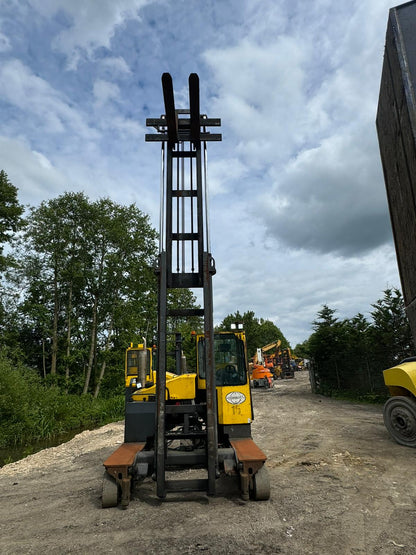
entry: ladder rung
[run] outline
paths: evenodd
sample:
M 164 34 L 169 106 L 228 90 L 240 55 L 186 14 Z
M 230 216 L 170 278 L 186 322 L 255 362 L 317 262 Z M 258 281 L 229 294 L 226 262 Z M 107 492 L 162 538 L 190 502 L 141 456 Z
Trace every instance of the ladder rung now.
M 195 432 L 189 431 L 191 432 L 166 432 L 165 437 L 170 440 L 173 439 L 186 439 L 199 438 L 206 437 L 206 431 L 201 431 Z
M 171 273 L 168 277 L 168 288 L 194 288 L 203 286 L 202 276 L 197 273 Z
M 188 480 L 169 480 L 165 482 L 165 487 L 167 491 L 185 491 L 189 492 L 196 491 L 207 491 L 208 487 L 208 479 L 190 479 Z
M 195 197 L 197 196 L 197 192 L 195 189 L 191 190 L 191 189 L 178 190 L 174 189 L 176 190 L 172 190 L 172 197 Z
M 173 233 L 172 232 L 171 237 L 173 241 L 196 241 L 200 238 L 198 233 Z
M 205 118 L 200 115 L 200 126 L 202 127 L 217 126 L 221 126 L 221 118 Z M 146 118 L 146 126 L 155 127 L 166 127 L 167 125 L 166 118 Z M 178 118 L 178 128 L 186 127 L 190 127 L 190 118 Z M 177 109 L 176 112 L 180 114 L 180 110 Z
M 145 142 L 153 142 L 168 141 L 169 139 L 166 134 L 145 134 Z M 201 133 L 200 136 L 201 141 L 222 141 L 222 134 L 208 133 Z M 179 140 L 184 141 L 191 141 L 190 133 L 183 133 L 179 132 Z
M 167 449 L 166 465 L 171 468 L 176 467 L 197 467 L 206 469 L 207 463 L 207 455 L 205 449 L 202 452 L 200 449 L 196 450 L 194 449 L 189 451 L 185 450 Z
M 172 154 L 172 158 L 196 158 L 196 151 L 184 151 L 178 150 L 180 151 L 173 151 Z
M 170 309 L 167 311 L 167 315 L 170 316 L 186 317 L 197 316 L 204 316 L 204 309 L 186 309 L 181 308 L 177 309 Z

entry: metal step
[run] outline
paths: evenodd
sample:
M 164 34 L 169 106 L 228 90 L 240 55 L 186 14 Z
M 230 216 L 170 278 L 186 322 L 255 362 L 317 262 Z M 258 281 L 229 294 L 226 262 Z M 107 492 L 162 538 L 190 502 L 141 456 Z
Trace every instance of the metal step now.
M 169 480 L 165 481 L 165 487 L 166 491 L 171 492 L 185 492 L 204 491 L 208 491 L 208 479 L 187 479 L 183 480 Z
M 192 431 L 186 432 L 180 432 L 177 431 L 173 432 L 168 432 L 164 435 L 167 440 L 178 439 L 192 439 L 203 438 L 207 436 L 207 435 L 206 431 L 200 431 L 196 432 Z
M 168 316 L 188 317 L 195 316 L 204 316 L 204 309 L 189 309 L 179 308 L 177 309 L 169 309 L 167 312 Z

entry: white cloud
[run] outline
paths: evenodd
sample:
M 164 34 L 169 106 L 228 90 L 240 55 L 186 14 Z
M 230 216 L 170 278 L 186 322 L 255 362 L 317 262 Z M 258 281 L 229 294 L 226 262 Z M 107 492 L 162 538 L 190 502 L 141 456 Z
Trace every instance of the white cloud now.
M 278 245 L 262 241 L 253 219 L 245 216 L 244 224 L 236 229 L 214 233 L 213 253 L 217 255 L 217 274 L 213 277 L 214 291 L 214 316 L 217 325 L 227 314 L 253 310 L 257 316 L 272 320 L 282 331 L 293 346 L 309 337 L 312 331 L 311 323 L 324 303 L 337 310 L 337 316 L 341 319 L 354 317 L 361 310 L 368 318 L 372 303 L 382 296 L 382 291 L 389 286 L 398 286 L 399 280 L 393 245 L 389 244 L 379 248 L 366 255 L 347 259 L 328 254 L 318 256 L 306 251 L 293 251 Z
M 91 57 L 96 49 L 102 46 L 108 48 L 117 26 L 122 25 L 126 20 L 131 19 L 139 20 L 139 12 L 151 0 L 102 0 L 98 3 L 91 1 L 77 0 L 29 0 L 31 5 L 39 12 L 46 17 L 50 17 L 59 12 L 65 13 L 71 20 L 71 24 L 68 29 L 63 30 L 53 41 L 53 46 L 66 55 L 68 59 L 68 67 L 75 70 L 81 56 Z
M 383 44 L 387 11 L 373 3 L 351 10 L 324 0 L 319 4 L 309 5 L 306 18 L 304 2 L 294 2 L 292 14 L 285 13 L 282 21 L 281 10 L 267 3 L 262 4 L 262 34 L 254 24 L 246 36 L 227 48 L 207 50 L 204 57 L 218 84 L 218 95 L 214 100 L 215 110 L 224 115 L 223 122 L 231 127 L 237 146 L 234 152 L 252 179 L 253 204 L 271 236 L 295 248 L 309 248 L 316 251 L 350 254 L 374 248 L 390 239 L 386 200 L 374 125 L 382 60 L 376 38 Z M 278 22 L 275 36 L 267 33 L 269 16 Z M 258 21 L 258 2 L 252 12 Z M 350 10 L 352 17 L 344 17 Z
M 231 191 L 230 183 L 236 183 L 243 177 L 247 175 L 247 168 L 243 165 L 239 159 L 235 157 L 225 158 L 215 159 L 209 164 L 208 173 L 208 182 L 210 195 L 213 196 Z
M 93 92 L 97 105 L 101 107 L 109 101 L 112 100 L 117 100 L 120 96 L 120 90 L 118 86 L 114 83 L 100 79 L 95 81 L 93 88 Z
M 19 199 L 22 203 L 34 205 L 45 199 L 50 198 L 55 195 L 57 191 L 63 192 L 69 185 L 66 174 L 58 170 L 44 154 L 31 149 L 24 140 L 16 139 L 0 136 L 0 166 L 8 175 L 11 182 L 19 189 L 18 193 Z
M 208 50 L 204 56 L 218 83 L 218 98 L 213 102 L 215 113 L 226 114 L 226 122 L 232 129 L 239 142 L 240 157 L 253 167 L 275 160 L 281 160 L 290 154 L 298 140 L 298 128 L 304 116 L 298 107 L 306 104 L 303 91 L 305 78 L 304 68 L 305 54 L 293 37 L 283 35 L 273 40 L 265 47 L 249 39 L 244 39 L 236 45 L 223 50 Z
M 344 254 L 352 254 L 370 250 L 391 239 L 391 234 L 382 174 L 379 161 L 374 129 L 371 135 L 367 134 L 366 127 L 360 125 L 358 130 L 354 129 L 349 133 L 344 130 L 342 135 L 335 134 L 321 143 L 318 147 L 301 152 L 297 158 L 288 162 L 283 172 L 274 172 L 275 184 L 269 192 L 265 192 L 258 200 L 269 232 L 294 248 L 303 248 L 324 252 L 338 252 Z M 357 140 L 360 134 L 361 129 L 361 140 Z
M 7 36 L 0 32 L 0 52 L 2 52 L 3 53 L 9 51 L 11 47 L 10 42 Z
M 29 67 L 23 64 L 20 60 L 12 59 L 0 65 L 0 80 L 2 84 L 2 98 L 12 105 L 18 108 L 28 116 L 27 124 L 35 118 L 38 126 L 42 128 L 44 134 L 63 134 L 69 130 L 74 134 L 79 135 L 88 140 L 93 140 L 97 138 L 97 133 L 85 123 L 85 117 L 75 108 L 71 106 L 71 102 L 59 91 L 53 88 L 48 82 L 34 74 Z
M 124 58 L 119 56 L 117 57 L 113 57 L 105 58 L 99 62 L 104 66 L 104 67 L 113 73 L 122 74 L 130 74 L 131 71 Z

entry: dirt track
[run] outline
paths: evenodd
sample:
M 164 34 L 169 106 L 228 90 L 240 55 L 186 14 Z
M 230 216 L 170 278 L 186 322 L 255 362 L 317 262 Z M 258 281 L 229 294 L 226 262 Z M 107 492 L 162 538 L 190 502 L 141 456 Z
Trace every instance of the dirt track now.
M 381 407 L 353 404 L 311 395 L 307 373 L 297 373 L 295 380 L 278 381 L 272 391 L 254 390 L 255 421 L 253 425 L 253 438 L 267 454 L 272 487 L 271 500 L 264 502 L 244 502 L 235 494 L 212 498 L 202 495 L 190 495 L 187 499 L 172 497 L 162 503 L 154 494 L 154 483 L 149 480 L 131 502 L 126 512 L 116 508 L 101 510 L 100 498 L 103 469 L 102 462 L 123 439 L 123 423 L 117 423 L 80 434 L 66 444 L 43 451 L 0 469 L 0 485 L 2 496 L 0 507 L 0 554 L 44 553 L 163 553 L 231 553 L 338 554 L 393 554 L 408 555 L 416 553 L 416 487 L 415 472 L 416 450 L 399 446 L 390 439 L 383 424 Z

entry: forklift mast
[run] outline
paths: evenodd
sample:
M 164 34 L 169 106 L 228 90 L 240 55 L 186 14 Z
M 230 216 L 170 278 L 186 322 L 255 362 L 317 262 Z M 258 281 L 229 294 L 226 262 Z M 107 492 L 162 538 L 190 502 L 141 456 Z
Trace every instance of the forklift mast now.
M 169 490 L 181 490 L 181 484 L 166 480 L 165 472 L 168 433 L 166 429 L 166 413 L 186 413 L 186 406 L 167 405 L 165 399 L 167 359 L 167 334 L 169 318 L 175 317 L 202 316 L 204 322 L 206 382 L 206 454 L 207 482 L 200 485 L 210 494 L 215 494 L 215 484 L 218 468 L 217 416 L 214 351 L 212 276 L 215 274 L 215 263 L 210 251 L 208 218 L 207 157 L 206 142 L 211 141 L 221 141 L 221 134 L 210 133 L 206 128 L 221 125 L 221 120 L 200 114 L 199 79 L 196 73 L 189 74 L 189 109 L 176 109 L 172 79 L 170 73 L 163 73 L 162 80 L 165 114 L 158 118 L 148 118 L 145 125 L 155 128 L 158 133 L 146 134 L 146 142 L 161 141 L 161 180 L 158 273 L 158 361 L 156 391 L 156 419 L 155 464 L 158 496 L 164 498 Z M 169 309 L 167 302 L 169 290 L 182 288 L 203 289 L 203 307 L 198 309 L 181 308 Z

